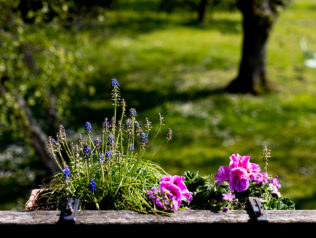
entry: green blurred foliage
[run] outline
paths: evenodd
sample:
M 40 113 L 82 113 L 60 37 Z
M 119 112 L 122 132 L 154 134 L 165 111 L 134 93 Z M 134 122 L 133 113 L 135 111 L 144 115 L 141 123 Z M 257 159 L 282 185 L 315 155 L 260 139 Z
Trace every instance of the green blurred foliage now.
M 1 71 L 0 73 L 1 85 L 6 90 L 1 95 L 0 101 L 1 111 L 1 132 L 3 133 L 9 130 L 16 133 L 21 137 L 19 128 L 24 122 L 16 101 L 17 96 L 24 97 L 29 107 L 33 109 L 33 113 L 39 121 L 44 131 L 48 132 L 49 128 L 46 122 L 47 118 L 47 114 L 54 113 L 57 118 L 61 118 L 67 115 L 72 96 L 84 89 L 85 81 L 89 75 L 88 65 L 83 58 L 75 38 L 73 38 L 73 44 L 64 45 L 63 42 L 69 40 L 68 36 L 58 34 L 57 23 L 52 23 L 49 25 L 45 25 L 45 32 L 41 29 L 44 25 L 44 17 L 46 13 L 45 6 L 39 10 L 36 15 L 36 25 L 33 27 L 24 23 L 21 18 L 21 13 L 18 9 L 19 1 L 1 1 L 2 16 L 1 23 L 0 59 Z M 59 14 L 57 19 L 63 21 L 64 14 Z M 51 112 L 49 110 L 55 110 Z
M 11 143 L 18 144 L 23 149 L 31 152 L 25 154 L 25 159 L 31 154 L 34 162 L 35 157 L 33 147 L 30 147 L 30 137 L 23 127 L 27 122 L 24 111 L 19 107 L 18 100 L 19 97 L 24 98 L 28 106 L 44 132 L 51 133 L 58 122 L 69 116 L 69 110 L 71 103 L 73 97 L 85 90 L 85 82 L 89 77 L 89 65 L 83 58 L 79 48 L 75 39 L 73 44 L 63 45 L 65 35 L 59 35 L 56 28 L 65 16 L 59 13 L 54 20 L 48 26 L 44 21 L 46 15 L 45 4 L 36 13 L 36 17 L 34 27 L 25 23 L 22 18 L 22 14 L 19 8 L 21 1 L 4 1 L 0 0 L 0 7 L 0 86 L 1 90 L 0 99 L 0 132 L 1 150 L 5 150 Z M 14 181 L 19 179 L 19 175 L 14 173 L 9 176 L 1 176 L 1 190 L 10 192 L 14 195 L 14 191 L 7 189 L 7 180 Z M 6 157 L 1 163 L 1 171 L 11 171 L 12 169 L 6 162 Z M 52 5 L 56 11 L 63 12 L 63 1 L 58 1 L 60 8 Z M 33 177 L 31 185 L 38 181 L 34 175 Z M 47 175 L 43 167 L 40 175 Z M 23 162 L 23 166 L 16 165 L 21 169 L 27 168 Z M 1 197 L 7 198 L 8 193 L 2 193 Z M 51 117 L 55 118 L 55 122 L 51 122 Z M 45 31 L 40 30 L 45 24 Z

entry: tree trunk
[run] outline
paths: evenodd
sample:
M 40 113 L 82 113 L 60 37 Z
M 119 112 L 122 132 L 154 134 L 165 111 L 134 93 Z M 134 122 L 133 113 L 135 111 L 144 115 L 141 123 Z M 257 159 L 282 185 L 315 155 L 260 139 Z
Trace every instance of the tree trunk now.
M 197 19 L 199 23 L 202 23 L 204 21 L 206 9 L 208 2 L 208 0 L 200 0 L 198 7 L 198 19 Z
M 261 6 L 258 6 L 258 1 L 252 0 L 240 0 L 238 3 L 238 7 L 242 13 L 243 17 L 243 23 L 242 21 L 243 31 L 242 56 L 240 63 L 238 76 L 228 85 L 227 90 L 234 93 L 247 93 L 258 94 L 266 92 L 270 90 L 266 75 L 266 46 L 275 18 L 270 8 L 269 0 L 263 0 Z

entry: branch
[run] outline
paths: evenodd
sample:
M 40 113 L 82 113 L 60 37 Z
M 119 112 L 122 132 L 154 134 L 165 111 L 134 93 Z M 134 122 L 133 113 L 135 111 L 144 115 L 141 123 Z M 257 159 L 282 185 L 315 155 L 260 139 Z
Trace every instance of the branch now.
M 50 172 L 52 174 L 58 170 L 58 167 L 55 162 L 51 157 L 50 153 L 47 147 L 47 136 L 42 130 L 26 103 L 24 98 L 18 95 L 15 96 L 15 97 L 20 110 L 20 115 L 16 115 L 16 120 L 20 120 L 25 122 L 22 122 L 22 129 L 26 136 L 26 138 L 30 140 L 30 144 L 34 149 L 39 158 Z M 8 92 L 0 83 L 0 91 L 3 95 Z

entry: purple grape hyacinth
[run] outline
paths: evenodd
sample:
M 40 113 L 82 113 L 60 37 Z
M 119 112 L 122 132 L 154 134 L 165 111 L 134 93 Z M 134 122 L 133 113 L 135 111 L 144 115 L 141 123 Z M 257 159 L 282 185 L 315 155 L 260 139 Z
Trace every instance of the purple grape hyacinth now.
M 69 177 L 71 174 L 70 170 L 69 170 L 67 166 L 64 170 L 60 169 L 60 172 L 63 173 L 64 177 Z
M 91 151 L 91 147 L 89 145 L 85 145 L 83 149 L 83 150 L 85 153 L 89 153 Z
M 113 78 L 111 82 L 111 85 L 114 87 L 115 86 L 119 87 L 120 86 L 116 78 Z
M 104 157 L 102 153 L 101 154 L 100 152 L 98 157 L 100 162 L 103 164 L 105 161 Z
M 102 142 L 102 141 L 98 136 L 94 141 L 94 142 L 96 145 L 100 145 Z
M 90 191 L 94 192 L 92 193 L 96 192 L 96 188 L 95 181 L 91 178 L 90 178 L 88 187 Z
M 90 122 L 86 122 L 85 125 L 85 129 L 89 132 L 91 132 L 92 128 L 92 127 Z
M 106 158 L 113 158 L 113 153 L 112 152 L 107 150 L 106 153 Z
M 143 132 L 142 132 L 140 136 L 140 138 L 143 142 L 147 142 L 148 141 L 148 137 L 147 133 Z
M 109 141 L 115 141 L 115 137 L 113 135 L 109 135 L 107 139 Z
M 130 151 L 134 151 L 134 145 L 132 144 L 130 144 L 128 148 Z
M 132 117 L 135 117 L 137 113 L 135 108 L 131 108 L 130 107 L 129 112 Z

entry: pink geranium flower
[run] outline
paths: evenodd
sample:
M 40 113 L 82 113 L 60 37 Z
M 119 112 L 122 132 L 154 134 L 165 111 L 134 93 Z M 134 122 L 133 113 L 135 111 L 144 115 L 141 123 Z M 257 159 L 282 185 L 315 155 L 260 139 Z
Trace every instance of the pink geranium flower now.
M 172 182 L 182 190 L 180 191 L 183 191 L 187 189 L 187 188 L 184 182 L 185 178 L 182 176 L 173 176 Z
M 249 188 L 249 176 L 246 169 L 242 168 L 233 168 L 232 170 L 231 168 L 230 176 L 229 187 L 231 190 L 241 192 Z
M 229 167 L 232 168 L 242 168 L 246 169 L 252 179 L 256 176 L 256 174 L 260 172 L 260 166 L 254 163 L 250 163 L 250 156 L 240 156 L 238 153 L 237 155 L 233 154 L 230 158 L 230 162 Z
M 269 178 L 267 173 L 258 173 L 254 179 L 256 183 L 264 183 L 270 180 L 269 179 Z
M 181 190 L 180 188 L 172 183 L 166 182 L 161 182 L 160 185 L 161 189 L 161 193 L 165 195 L 172 200 L 181 200 L 182 197 Z
M 168 175 L 161 177 L 160 184 L 160 189 L 154 188 L 148 191 L 148 198 L 152 200 L 157 206 L 157 207 L 162 209 L 167 210 L 171 208 L 173 210 L 178 210 L 183 200 L 184 201 L 191 202 L 192 200 L 192 192 L 189 191 L 186 186 L 184 182 L 185 177 L 175 175 L 175 176 Z
M 179 188 L 181 192 L 181 200 L 188 200 L 186 201 L 191 202 L 192 200 L 192 192 L 189 191 L 186 186 L 184 182 L 185 178 L 182 176 L 176 176 L 178 175 L 173 176 L 169 176 L 167 175 L 165 179 L 162 180 L 164 181 L 168 181 Z
M 169 182 L 173 180 L 173 176 L 171 175 L 165 175 L 167 176 L 163 176 L 160 180 L 160 182 Z
M 234 168 L 241 167 L 246 169 L 246 170 L 251 167 L 249 160 L 250 160 L 250 156 L 241 156 L 238 154 L 236 155 L 234 154 L 230 156 L 230 162 L 229 166 L 230 168 Z
M 219 170 L 218 168 L 218 172 L 215 176 L 215 180 L 216 180 L 218 185 L 226 181 L 228 182 L 230 178 L 230 172 L 231 168 L 226 166 L 220 166 Z
M 250 163 L 250 156 L 241 156 L 238 154 L 234 154 L 230 156 L 230 161 L 229 166 L 220 166 L 218 172 L 215 176 L 215 180 L 216 180 L 218 185 L 226 181 L 229 182 L 230 189 L 236 191 L 242 191 L 246 190 L 249 186 L 249 180 L 257 180 L 261 170 L 259 165 L 254 163 Z
M 278 178 L 274 178 L 270 180 L 270 184 L 269 185 L 270 189 L 274 192 L 278 192 L 279 188 L 281 188 L 281 184 L 279 182 Z
M 231 193 L 223 193 L 222 196 L 222 200 L 225 201 L 233 201 L 235 199 L 235 195 Z
M 249 163 L 251 164 L 251 168 L 248 168 L 247 171 L 249 174 L 251 180 L 254 180 L 260 172 L 261 171 L 260 166 L 254 163 Z

